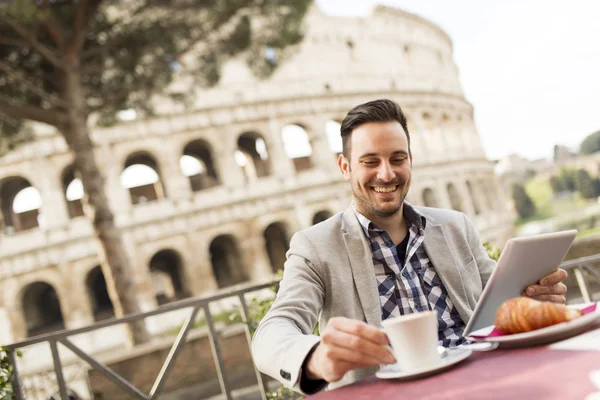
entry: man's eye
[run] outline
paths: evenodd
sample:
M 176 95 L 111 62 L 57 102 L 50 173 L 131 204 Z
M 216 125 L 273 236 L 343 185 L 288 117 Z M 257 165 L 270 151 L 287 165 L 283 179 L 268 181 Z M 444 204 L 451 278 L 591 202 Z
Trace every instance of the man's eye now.
M 369 166 L 374 166 L 378 163 L 374 161 L 364 161 L 364 163 L 363 161 L 364 165 Z
M 405 158 L 400 158 L 398 159 L 393 159 L 392 162 L 395 163 L 403 163 L 405 160 Z

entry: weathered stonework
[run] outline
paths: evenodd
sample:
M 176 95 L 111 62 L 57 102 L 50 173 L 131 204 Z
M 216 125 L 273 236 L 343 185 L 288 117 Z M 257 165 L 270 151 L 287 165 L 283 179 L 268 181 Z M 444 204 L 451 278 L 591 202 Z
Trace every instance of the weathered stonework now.
M 473 107 L 463 98 L 449 36 L 428 21 L 396 9 L 378 7 L 368 18 L 343 18 L 324 16 L 316 9 L 309 15 L 307 37 L 293 58 L 282 65 L 270 80 L 257 82 L 242 64 L 234 61 L 225 66 L 222 83 L 215 88 L 200 92 L 191 111 L 164 99 L 156 99 L 160 115 L 150 119 L 125 122 L 111 128 L 92 130 L 97 159 L 105 175 L 107 192 L 136 275 L 135 280 L 143 310 L 156 307 L 159 301 L 153 288 L 151 268 L 160 273 L 160 262 L 152 267 L 153 256 L 168 249 L 178 267 L 181 292 L 196 296 L 212 293 L 219 286 L 212 257 L 233 243 L 239 255 L 237 268 L 249 279 L 265 278 L 282 265 L 271 265 L 264 232 L 273 222 L 285 227 L 287 241 L 294 232 L 312 225 L 318 212 L 342 212 L 352 200 L 350 188 L 336 168 L 337 155 L 329 148 L 325 130 L 326 121 L 341 121 L 349 109 L 360 103 L 382 97 L 393 99 L 403 106 L 408 119 L 414 157 L 413 182 L 407 201 L 447 208 L 457 204 L 474 222 L 485 241 L 503 242 L 512 232 L 512 217 L 506 209 L 506 199 L 497 182 L 491 162 L 486 159 L 473 119 Z M 7 230 L 0 234 L 0 311 L 9 317 L 0 330 L 0 344 L 27 337 L 28 325 L 23 312 L 23 298 L 29 284 L 40 281 L 54 288 L 67 329 L 94 322 L 94 294 L 86 283 L 91 270 L 101 263 L 91 225 L 84 216 L 69 217 L 62 178 L 74 160 L 61 136 L 48 131 L 34 141 L 0 159 L 0 187 L 14 177 L 23 178 L 40 192 L 44 227 L 14 232 Z M 164 197 L 134 205 L 129 191 L 121 186 L 120 177 L 130 156 L 140 153 L 150 156 L 156 164 Z M 191 179 L 183 175 L 178 163 L 188 144 L 200 140 L 210 154 L 217 179 L 203 190 L 192 191 Z M 271 174 L 259 177 L 247 176 L 234 159 L 241 135 L 248 132 L 258 133 L 266 145 Z M 307 132 L 312 149 L 311 159 L 302 161 L 311 168 L 296 172 L 299 162 L 286 156 L 281 129 L 288 124 L 300 125 Z M 120 345 L 120 328 L 115 328 L 110 335 L 89 335 L 80 345 L 92 354 Z M 149 325 L 152 332 L 173 328 L 182 321 L 171 316 Z M 25 368 L 43 365 L 35 351 L 36 359 L 24 357 Z M 185 86 L 185 82 L 176 82 L 172 87 Z

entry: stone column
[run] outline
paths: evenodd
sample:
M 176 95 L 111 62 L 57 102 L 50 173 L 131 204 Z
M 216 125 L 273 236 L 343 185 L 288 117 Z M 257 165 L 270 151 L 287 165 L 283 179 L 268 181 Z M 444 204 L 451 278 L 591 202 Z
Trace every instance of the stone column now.
M 45 157 L 37 160 L 34 165 L 37 176 L 36 182 L 39 182 L 40 186 L 36 188 L 40 192 L 41 202 L 40 213 L 43 219 L 44 230 L 51 230 L 66 227 L 69 223 L 65 193 L 63 191 L 60 174 L 49 160 Z M 58 177 L 58 179 L 52 180 L 47 177 Z
M 273 273 L 271 267 L 269 258 L 266 249 L 265 242 L 262 236 L 252 235 L 240 241 L 240 248 L 244 265 L 251 280 L 261 280 L 270 278 Z
M 281 131 L 283 127 L 279 121 L 274 118 L 270 118 L 268 124 L 268 132 L 267 149 L 272 161 L 272 168 L 274 175 L 283 178 L 288 178 L 295 175 L 295 168 L 292 160 L 286 154 L 281 134 Z
M 422 150 L 417 154 L 418 158 L 414 159 L 413 161 L 418 164 L 427 164 L 431 160 L 432 156 L 431 152 L 433 151 L 429 148 L 426 135 L 428 135 L 424 122 L 422 118 L 422 112 L 415 112 L 411 117 L 413 121 L 412 125 L 415 129 L 412 131 L 416 134 L 410 138 L 419 143 L 418 147 Z
M 312 220 L 314 215 L 311 212 L 306 206 L 303 200 L 296 198 L 295 203 L 294 210 L 298 224 L 299 230 L 305 229 L 312 226 Z
M 327 119 L 317 118 L 311 125 L 309 134 L 311 146 L 313 150 L 313 158 L 315 167 L 332 174 L 338 171 L 336 155 L 331 150 L 329 146 L 326 130 L 325 131 Z
M 214 161 L 218 176 L 223 185 L 229 187 L 239 187 L 245 185 L 245 178 L 242 169 L 237 163 L 235 157 L 235 153 L 237 150 L 237 145 L 234 140 L 233 133 L 224 128 L 218 133 L 224 136 L 223 141 L 215 145 L 214 152 Z
M 460 181 L 454 184 L 456 188 L 462 198 L 463 212 L 470 217 L 474 217 L 476 215 L 474 206 L 473 202 L 474 200 L 471 196 L 466 183 L 466 176 L 460 176 Z
M 14 332 L 12 321 L 10 314 L 4 307 L 0 307 L 0 320 L 4 322 L 0 326 L 0 343 L 11 343 L 15 341 Z
M 247 228 L 246 235 L 242 238 L 238 237 L 243 263 L 251 280 L 256 280 L 267 279 L 272 276 L 272 271 L 262 231 L 258 227 L 256 221 L 251 220 L 246 223 Z
M 83 279 L 79 279 L 78 275 L 71 273 L 66 265 L 61 265 L 62 284 L 65 285 L 61 288 L 55 288 L 59 297 L 63 319 L 65 323 L 65 327 L 69 329 L 73 329 L 89 325 L 94 322 L 93 310 L 91 306 L 90 295 L 86 290 L 86 286 Z
M 219 289 L 213 272 L 209 249 L 209 243 L 208 239 L 195 237 L 191 234 L 187 234 L 188 247 L 190 256 L 185 260 L 184 271 L 187 282 L 187 287 L 194 296 L 203 295 Z
M 148 311 L 156 308 L 158 304 L 157 305 L 156 297 L 152 283 L 149 266 L 141 256 L 136 242 L 134 236 L 133 232 L 127 232 L 122 234 L 123 242 L 129 263 L 129 271 L 133 274 L 138 303 L 142 311 Z
M 160 157 L 161 161 L 161 176 L 165 189 L 167 198 L 173 200 L 177 200 L 190 198 L 192 194 L 189 178 L 184 175 L 180 167 L 180 159 L 182 155 L 178 153 L 172 141 L 168 141 L 163 145 L 166 147 L 164 157 Z
M 27 338 L 27 329 L 24 312 L 20 305 L 13 304 L 9 306 L 7 305 L 5 308 L 8 318 L 8 323 L 11 329 L 11 333 L 14 340 L 21 340 Z
M 447 188 L 448 183 L 443 180 L 439 180 L 436 186 L 437 190 L 436 191 L 436 195 L 438 200 L 439 208 L 452 209 L 452 204 Z

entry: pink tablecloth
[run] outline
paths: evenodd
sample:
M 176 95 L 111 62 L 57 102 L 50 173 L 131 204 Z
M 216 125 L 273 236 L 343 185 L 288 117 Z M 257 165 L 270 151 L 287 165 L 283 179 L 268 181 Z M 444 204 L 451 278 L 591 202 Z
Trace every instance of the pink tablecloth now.
M 355 384 L 327 392 L 322 392 L 310 397 L 311 400 L 347 399 L 357 400 L 370 399 L 392 400 L 397 399 L 462 399 L 482 400 L 487 399 L 584 399 L 586 395 L 599 390 L 589 380 L 589 372 L 595 369 L 600 369 L 600 352 L 592 351 L 549 350 L 546 346 L 526 349 L 496 350 L 489 352 L 475 352 L 466 360 L 452 369 L 437 375 L 413 381 L 404 382 L 371 378 Z

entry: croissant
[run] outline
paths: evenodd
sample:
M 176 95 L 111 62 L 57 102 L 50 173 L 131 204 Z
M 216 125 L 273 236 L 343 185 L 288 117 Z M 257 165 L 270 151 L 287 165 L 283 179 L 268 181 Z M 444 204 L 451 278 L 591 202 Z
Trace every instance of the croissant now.
M 524 297 L 519 297 L 507 300 L 501 305 L 497 311 L 495 319 L 495 328 L 499 331 L 505 334 L 510 334 L 526 332 L 572 320 L 582 315 L 580 310 L 569 308 L 563 305 L 548 302 L 544 302 Z

